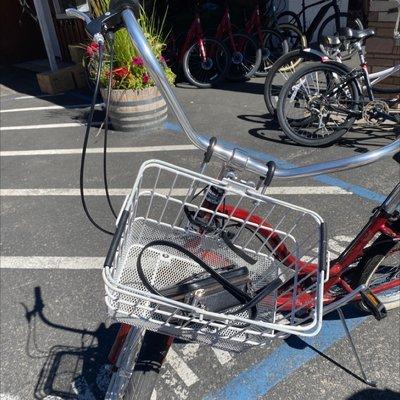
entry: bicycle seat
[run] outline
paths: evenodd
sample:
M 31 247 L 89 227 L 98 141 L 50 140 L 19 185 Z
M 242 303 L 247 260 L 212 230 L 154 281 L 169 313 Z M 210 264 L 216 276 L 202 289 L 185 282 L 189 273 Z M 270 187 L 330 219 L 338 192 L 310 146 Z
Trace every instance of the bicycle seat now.
M 326 36 L 324 36 L 324 45 L 332 47 L 337 46 L 338 46 L 341 44 L 341 40 L 340 39 L 338 36 L 334 36 L 328 35 Z
M 370 28 L 361 30 L 352 29 L 348 27 L 345 27 L 340 29 L 339 33 L 339 37 L 341 37 L 347 39 L 360 40 L 365 39 L 371 37 L 375 35 L 375 31 L 374 30 Z

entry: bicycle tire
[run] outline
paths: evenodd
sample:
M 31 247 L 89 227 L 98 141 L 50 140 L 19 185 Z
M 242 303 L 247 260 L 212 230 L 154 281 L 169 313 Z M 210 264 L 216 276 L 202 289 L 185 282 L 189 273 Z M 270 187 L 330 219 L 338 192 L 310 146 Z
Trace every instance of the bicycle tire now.
M 286 108 L 288 95 L 294 86 L 296 91 L 295 97 L 300 92 L 299 87 L 305 87 L 303 83 L 306 75 L 310 74 L 318 78 L 317 72 L 322 72 L 325 77 L 335 78 L 345 76 L 349 73 L 350 69 L 342 64 L 334 62 L 320 63 L 316 65 L 304 66 L 291 76 L 283 87 L 278 101 L 277 110 L 277 115 L 281 128 L 288 137 L 300 145 L 318 147 L 330 145 L 334 143 L 349 130 L 357 118 L 347 116 L 344 122 L 339 125 L 334 126 L 332 133 L 322 134 L 328 125 L 324 122 L 322 130 L 320 125 L 321 117 L 318 118 L 318 128 L 310 134 L 317 137 L 309 137 L 308 131 L 304 130 L 311 124 L 315 124 L 317 118 L 311 110 L 308 115 L 295 119 L 289 116 Z M 337 108 L 345 110 L 359 111 L 359 97 L 360 95 L 357 83 L 351 78 L 346 86 L 341 87 L 341 92 L 345 97 L 346 103 L 346 107 L 331 107 L 331 109 Z M 315 110 L 318 105 L 323 109 L 318 112 L 324 112 L 327 105 L 326 99 L 322 97 L 323 101 L 313 107 L 310 99 L 307 106 Z M 291 93 L 289 99 L 294 104 L 299 102 Z M 350 103 L 353 108 L 348 108 L 347 101 L 350 93 Z M 322 84 L 318 83 L 316 86 L 318 90 Z M 293 128 L 299 128 L 298 133 Z M 336 124 L 335 117 L 332 124 Z M 301 83 L 296 87 L 298 80 Z M 308 80 L 307 82 L 308 89 L 310 86 Z M 330 119 L 331 112 L 328 114 Z M 328 106 L 330 104 L 328 98 Z
M 297 49 L 304 49 L 308 47 L 308 42 L 306 37 L 302 32 L 302 31 L 292 24 L 280 24 L 276 27 L 282 34 L 284 38 L 287 42 L 289 51 Z M 293 31 L 295 35 L 298 39 L 294 41 L 292 40 L 293 36 L 289 33 Z
M 240 33 L 236 33 L 231 36 L 235 44 L 241 51 L 236 51 L 236 54 L 232 46 L 231 39 L 229 36 L 223 40 L 223 44 L 227 47 L 230 55 L 230 61 L 228 71 L 226 75 L 227 80 L 239 82 L 250 79 L 260 67 L 262 56 L 261 50 L 254 40 L 246 34 Z
M 269 70 L 280 57 L 288 52 L 289 50 L 288 44 L 279 31 L 267 28 L 261 31 L 263 36 L 263 46 L 261 50 L 261 54 L 262 58 L 261 60 L 259 69 L 255 72 L 255 76 L 260 77 L 266 77 Z M 275 37 L 279 41 L 275 44 L 269 42 L 271 37 Z M 270 49 L 274 46 L 273 50 Z
M 291 24 L 296 26 L 301 32 L 302 30 L 302 25 L 301 21 L 299 17 L 295 12 L 291 11 L 283 11 L 277 15 L 276 20 L 278 24 Z M 289 20 L 281 23 L 279 21 L 279 20 L 286 17 Z
M 383 87 L 379 86 L 381 87 L 372 87 L 372 91 L 375 93 L 380 94 L 389 94 L 400 95 L 400 89 L 398 88 Z
M 205 63 L 201 60 L 200 51 L 200 46 L 198 42 L 191 45 L 184 55 L 183 62 L 183 69 L 186 79 L 193 85 L 199 88 L 209 88 L 218 85 L 226 76 L 229 66 L 229 52 L 223 43 L 213 38 L 207 37 L 203 39 L 204 48 L 207 50 L 208 46 L 211 46 L 207 54 L 215 52 L 215 56 L 207 57 L 207 62 Z M 217 46 L 217 50 L 212 48 Z
M 332 32 L 324 34 L 324 30 L 328 24 L 335 19 L 335 15 L 331 15 L 323 21 L 319 29 L 318 34 L 318 42 L 319 44 L 323 43 L 323 37 L 327 34 L 332 34 Z M 349 28 L 362 29 L 364 28 L 358 24 L 355 20 L 348 22 L 353 18 L 350 13 L 344 12 L 340 12 L 340 19 L 345 18 L 347 21 L 344 27 L 348 26 Z M 350 51 L 346 51 L 345 53 L 341 52 L 341 57 L 344 61 L 349 59 L 355 54 L 357 50 L 354 46 L 349 46 Z M 321 50 L 325 53 L 324 47 L 321 47 Z M 330 54 L 325 54 L 328 55 Z
M 356 268 L 355 273 L 358 278 L 355 283 L 355 287 L 359 286 L 364 284 L 373 291 L 375 286 L 373 285 L 374 277 L 379 280 L 378 270 L 384 268 L 383 262 L 389 257 L 397 252 L 398 252 L 397 263 L 397 275 L 392 276 L 395 278 L 400 278 L 400 263 L 399 259 L 400 253 L 400 242 L 397 242 L 387 236 L 381 235 L 373 243 L 362 258 Z M 384 305 L 387 310 L 389 310 L 400 307 L 400 290 L 393 295 L 389 292 L 382 292 L 376 294 L 378 298 Z M 362 301 L 356 303 L 359 309 L 365 312 L 368 312 L 368 308 L 364 305 Z
M 123 399 L 126 400 L 150 400 L 159 376 L 160 371 L 172 341 L 169 337 L 152 331 L 147 331 L 144 335 L 142 345 L 139 351 L 135 366 L 126 388 Z
M 282 90 L 283 82 L 281 86 L 278 82 L 283 79 L 287 80 L 286 76 L 291 72 L 293 74 L 298 66 L 303 62 L 312 61 L 320 61 L 320 57 L 310 52 L 305 52 L 301 49 L 297 49 L 289 52 L 278 59 L 269 70 L 264 83 L 264 100 L 268 111 L 272 116 L 276 116 L 276 108 L 279 94 Z

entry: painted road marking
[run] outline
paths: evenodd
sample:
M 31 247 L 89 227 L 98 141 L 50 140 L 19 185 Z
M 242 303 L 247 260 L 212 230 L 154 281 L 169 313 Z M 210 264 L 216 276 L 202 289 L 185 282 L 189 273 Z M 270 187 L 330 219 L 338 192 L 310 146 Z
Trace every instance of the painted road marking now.
M 163 146 L 153 146 L 131 147 L 111 147 L 107 149 L 107 154 L 116 153 L 140 153 L 153 152 L 176 151 L 181 151 L 194 150 L 197 148 L 193 145 L 167 145 Z M 75 149 L 57 149 L 39 150 L 17 151 L 0 151 L 0 156 L 3 157 L 26 156 L 35 156 L 58 155 L 73 155 L 82 153 L 82 148 L 77 148 Z M 91 148 L 87 149 L 86 154 L 103 154 L 103 148 Z
M 272 187 L 268 188 L 267 193 L 269 195 L 350 195 L 351 193 L 338 187 L 328 186 L 310 186 L 306 187 L 302 186 L 295 186 L 289 187 Z M 80 196 L 80 190 L 75 188 L 47 188 L 43 188 L 39 189 L 0 189 L 0 196 L 5 197 L 19 197 L 42 196 Z M 168 195 L 170 192 L 172 196 L 181 197 L 186 196 L 188 192 L 188 188 L 176 188 L 172 190 L 169 188 L 159 188 L 156 193 L 163 195 Z M 84 190 L 85 195 L 90 196 L 103 196 L 105 193 L 104 187 L 100 189 L 88 188 Z M 124 188 L 119 189 L 109 189 L 110 196 L 125 196 L 130 193 L 132 189 Z M 141 191 L 152 191 L 152 188 L 141 189 Z
M 75 123 L 61 123 L 53 124 L 31 125 L 15 126 L 5 127 L 0 127 L 0 131 L 4 131 L 23 130 L 46 129 L 66 128 L 79 127 L 85 126 L 87 124 L 74 122 Z
M 234 360 L 230 353 L 227 351 L 219 349 L 212 347 L 212 349 L 220 364 L 223 365 L 230 363 Z
M 223 387 L 217 391 L 205 397 L 205 400 L 229 400 L 233 399 L 248 400 L 253 400 L 265 395 L 276 385 L 298 369 L 307 362 L 316 358 L 318 354 L 311 348 L 306 346 L 300 352 L 298 346 L 291 346 L 284 341 L 279 347 L 263 360 L 242 372 Z M 309 339 L 302 339 L 307 343 L 321 351 L 324 351 L 346 336 L 341 323 L 339 319 L 324 320 L 321 331 L 316 337 Z M 364 321 L 366 317 L 349 318 L 347 322 L 350 329 L 354 329 Z M 300 341 L 300 339 L 292 337 L 291 341 Z
M 173 348 L 170 348 L 167 357 L 168 362 L 178 375 L 183 381 L 187 387 L 191 386 L 199 380 L 197 376 L 190 368 L 182 358 L 175 352 Z
M 58 94 L 41 94 L 34 96 L 35 95 L 30 95 L 20 96 L 13 99 L 15 100 L 21 100 L 26 99 L 41 98 L 54 97 L 63 96 L 64 94 L 65 93 L 60 93 Z
M 47 257 L 35 256 L 31 257 L 5 256 L 0 258 L 0 268 L 5 269 L 73 269 L 97 269 L 102 268 L 104 261 L 104 257 Z M 182 354 L 185 360 L 189 361 L 195 357 L 199 347 L 199 343 L 190 343 L 182 347 Z M 337 238 L 344 238 L 344 236 L 336 236 L 330 241 L 330 245 L 338 242 Z M 346 242 L 350 242 L 353 238 L 349 236 L 345 236 Z M 220 356 L 223 353 L 219 353 Z M 224 357 L 227 358 L 226 354 Z
M 74 105 L 69 105 L 63 106 L 59 105 L 45 106 L 38 107 L 20 108 L 1 110 L 0 109 L 0 113 L 12 113 L 30 111 L 50 110 L 69 109 L 88 107 L 90 107 L 90 104 L 76 104 Z M 95 105 L 97 107 L 102 105 L 102 103 L 99 103 Z
M 75 270 L 98 269 L 102 268 L 104 263 L 104 257 L 0 257 L 0 268 L 3 269 L 68 269 Z

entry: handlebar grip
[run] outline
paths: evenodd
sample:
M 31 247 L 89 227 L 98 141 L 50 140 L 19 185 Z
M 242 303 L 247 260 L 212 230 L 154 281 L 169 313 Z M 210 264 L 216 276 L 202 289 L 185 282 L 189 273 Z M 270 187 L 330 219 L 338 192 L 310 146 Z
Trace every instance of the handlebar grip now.
M 132 10 L 137 16 L 140 7 L 139 0 L 110 0 L 109 7 L 109 11 L 112 13 L 118 13 L 128 9 Z

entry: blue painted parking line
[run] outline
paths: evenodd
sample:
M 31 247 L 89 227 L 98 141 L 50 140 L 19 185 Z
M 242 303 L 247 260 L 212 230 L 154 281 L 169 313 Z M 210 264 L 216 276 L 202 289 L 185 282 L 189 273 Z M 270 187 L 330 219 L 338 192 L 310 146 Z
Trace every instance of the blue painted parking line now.
M 350 183 L 341 179 L 337 178 L 327 175 L 321 175 L 311 178 L 317 181 L 326 184 L 329 186 L 334 186 L 339 187 L 347 191 L 351 192 L 360 197 L 368 200 L 374 202 L 380 203 L 385 200 L 386 196 L 376 192 L 370 190 L 355 184 Z M 243 151 L 251 151 L 257 158 L 257 154 L 260 159 L 266 156 L 272 161 L 276 162 L 278 166 L 285 168 L 294 168 L 299 166 L 280 159 L 273 155 L 265 152 L 261 152 L 253 149 L 249 149 L 243 148 Z M 175 132 L 182 132 L 182 128 L 178 124 L 168 121 L 164 125 L 165 129 L 171 130 Z
M 305 345 L 297 338 L 289 338 L 287 342 L 283 342 L 277 349 L 262 361 L 242 372 L 227 384 L 216 392 L 210 394 L 203 399 L 205 400 L 254 400 L 268 393 L 268 391 L 293 373 L 303 365 L 315 358 L 319 354 L 312 348 Z M 324 351 L 346 336 L 342 325 L 340 319 L 325 320 L 321 332 L 314 338 L 303 339 L 303 341 L 320 351 Z M 347 318 L 348 328 L 353 329 L 362 323 L 367 317 Z

